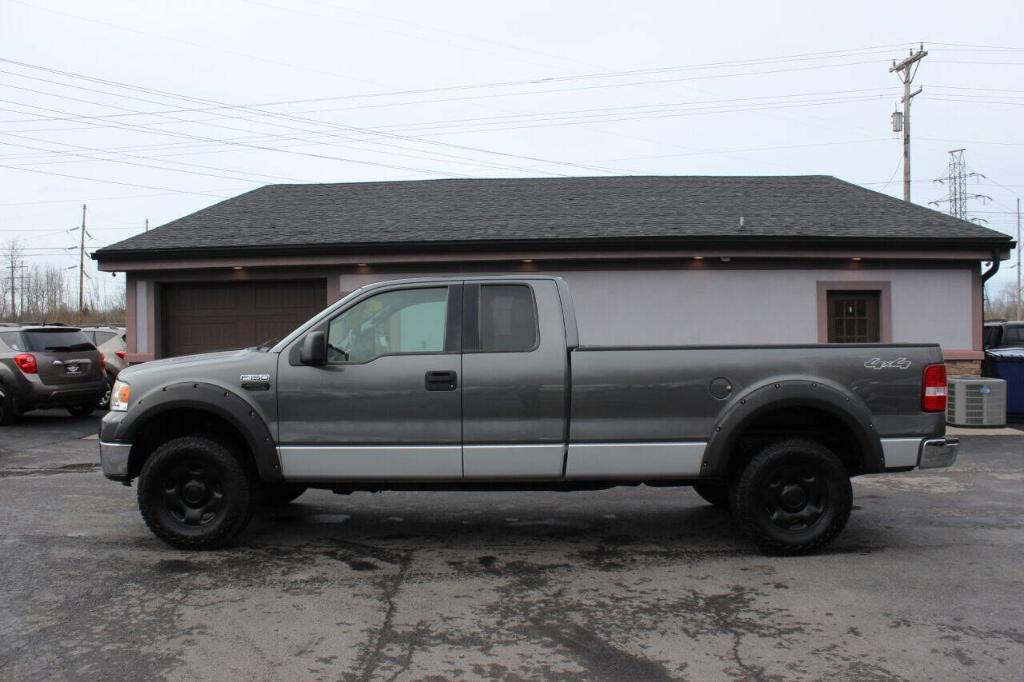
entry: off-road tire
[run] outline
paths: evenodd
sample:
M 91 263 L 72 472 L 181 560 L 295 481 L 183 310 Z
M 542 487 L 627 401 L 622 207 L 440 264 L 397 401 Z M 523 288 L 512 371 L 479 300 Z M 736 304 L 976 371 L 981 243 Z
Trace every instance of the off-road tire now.
M 254 477 L 225 446 L 208 437 L 185 435 L 162 444 L 145 462 L 138 482 L 138 502 L 144 521 L 154 534 L 168 544 L 179 549 L 196 550 L 216 549 L 231 544 L 252 519 Z
M 719 508 L 728 509 L 730 505 L 729 497 L 729 487 L 723 482 L 716 482 L 708 481 L 694 484 L 693 489 L 699 496 L 709 503 Z
M 70 415 L 76 417 L 86 417 L 92 414 L 97 407 L 97 403 L 84 403 L 82 404 L 67 406 L 66 408 Z
M 777 555 L 809 554 L 823 548 L 836 538 L 846 525 L 852 508 L 852 488 L 847 470 L 835 454 L 820 443 L 803 439 L 791 439 L 770 444 L 754 456 L 744 469 L 730 496 L 734 516 L 741 529 L 765 552 Z
M 283 507 L 291 503 L 305 492 L 308 488 L 300 484 L 290 483 L 273 483 L 259 482 L 257 489 L 256 502 L 259 507 Z
M 19 415 L 14 404 L 13 398 L 9 394 L 7 388 L 0 384 L 0 426 L 6 426 L 14 424 L 18 419 Z

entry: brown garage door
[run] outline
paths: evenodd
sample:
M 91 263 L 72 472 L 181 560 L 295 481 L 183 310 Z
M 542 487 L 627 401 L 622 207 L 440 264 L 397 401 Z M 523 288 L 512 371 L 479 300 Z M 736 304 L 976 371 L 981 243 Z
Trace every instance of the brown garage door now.
M 162 356 L 166 357 L 252 346 L 272 338 L 282 338 L 326 306 L 326 282 L 322 279 L 312 280 L 263 281 L 219 283 L 175 283 L 162 285 Z

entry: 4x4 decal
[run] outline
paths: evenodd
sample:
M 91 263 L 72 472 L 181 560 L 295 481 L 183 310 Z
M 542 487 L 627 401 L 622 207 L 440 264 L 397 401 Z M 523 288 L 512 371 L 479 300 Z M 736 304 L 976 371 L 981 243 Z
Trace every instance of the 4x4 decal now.
M 909 359 L 902 357 L 889 360 L 884 360 L 876 357 L 864 363 L 864 367 L 875 370 L 892 369 L 906 370 L 910 368 L 912 363 Z

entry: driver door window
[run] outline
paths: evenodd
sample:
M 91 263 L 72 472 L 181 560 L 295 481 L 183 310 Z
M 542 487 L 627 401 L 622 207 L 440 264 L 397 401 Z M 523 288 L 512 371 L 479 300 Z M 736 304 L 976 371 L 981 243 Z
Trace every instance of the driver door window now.
M 407 289 L 384 292 L 360 302 L 330 322 L 328 337 L 328 364 L 354 364 L 365 363 L 383 355 L 437 353 L 444 352 L 448 290 L 447 286 L 431 288 Z

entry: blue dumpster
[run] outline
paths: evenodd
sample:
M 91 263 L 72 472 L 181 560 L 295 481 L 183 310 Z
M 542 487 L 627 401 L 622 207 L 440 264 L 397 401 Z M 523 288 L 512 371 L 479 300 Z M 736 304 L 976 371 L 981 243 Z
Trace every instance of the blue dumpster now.
M 1007 391 L 1007 414 L 1024 415 L 1024 347 L 1015 347 L 1013 348 L 995 348 L 986 352 L 987 374 L 1005 380 Z

